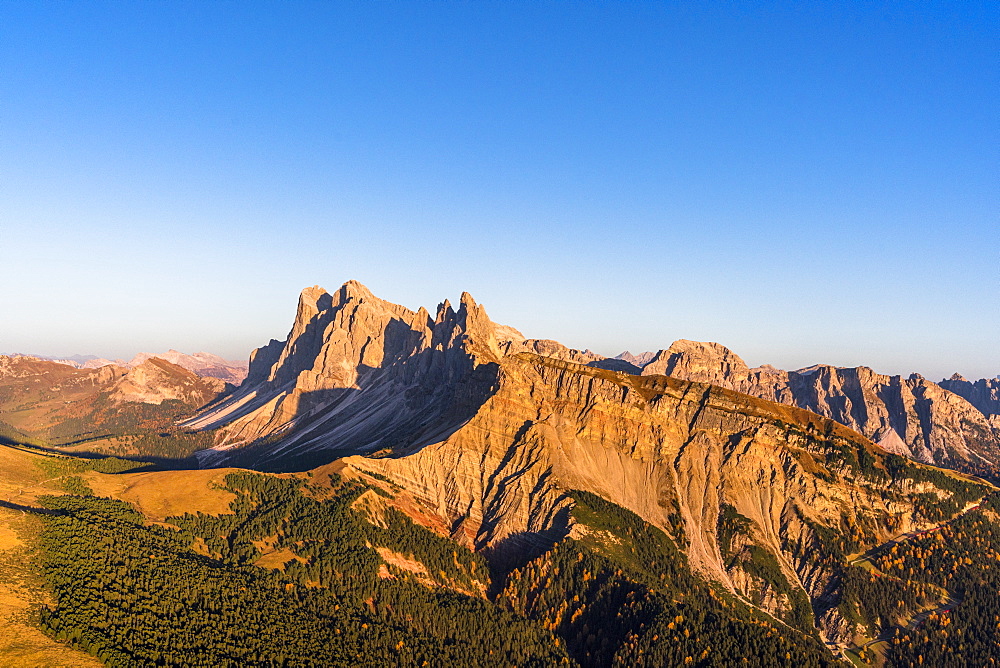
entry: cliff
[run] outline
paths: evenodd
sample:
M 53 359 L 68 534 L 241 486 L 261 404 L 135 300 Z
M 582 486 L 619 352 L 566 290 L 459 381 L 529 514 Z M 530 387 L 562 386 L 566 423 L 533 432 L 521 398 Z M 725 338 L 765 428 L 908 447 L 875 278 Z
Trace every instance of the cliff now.
M 926 499 L 937 499 L 951 509 L 956 488 L 983 494 L 988 486 L 955 479 L 888 453 L 859 431 L 870 433 L 892 449 L 933 461 L 968 461 L 984 450 L 966 443 L 969 403 L 923 379 L 883 378 L 866 369 L 819 368 L 790 373 L 771 368 L 748 369 L 740 358 L 720 345 L 680 342 L 658 354 L 609 360 L 547 340 L 526 340 L 515 330 L 495 324 L 467 293 L 456 310 L 442 302 L 434 315 L 383 301 L 354 281 L 331 293 L 315 286 L 302 292 L 290 335 L 254 351 L 244 385 L 188 422 L 191 427 L 216 430 L 214 446 L 199 453 L 201 465 L 238 464 L 273 470 L 300 470 L 335 460 L 357 473 L 389 481 L 409 499 L 400 509 L 472 549 L 485 552 L 501 571 L 545 552 L 582 529 L 573 521 L 574 493 L 593 493 L 624 508 L 673 537 L 692 569 L 745 602 L 798 625 L 813 616 L 827 638 L 845 642 L 860 630 L 838 610 L 844 555 L 932 521 Z M 642 375 L 617 371 L 646 361 Z

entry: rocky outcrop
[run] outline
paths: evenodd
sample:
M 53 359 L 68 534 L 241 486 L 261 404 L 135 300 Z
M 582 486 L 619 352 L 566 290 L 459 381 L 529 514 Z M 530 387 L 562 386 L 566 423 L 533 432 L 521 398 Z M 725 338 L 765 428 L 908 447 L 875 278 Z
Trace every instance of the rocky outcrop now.
M 786 578 L 818 605 L 832 634 L 848 630 L 827 593 L 836 586 L 830 552 L 813 527 L 864 527 L 871 544 L 922 522 L 908 496 L 886 483 L 885 453 L 861 435 L 815 413 L 758 399 L 710 385 L 660 376 L 632 376 L 523 353 L 501 360 L 498 388 L 468 422 L 442 441 L 403 456 L 346 458 L 347 465 L 385 477 L 422 500 L 448 524 L 471 536 L 471 547 L 485 550 L 502 560 L 540 550 L 572 531 L 570 489 L 590 491 L 627 508 L 676 537 L 694 568 L 743 597 L 756 582 L 723 558 L 717 537 L 722 506 L 730 506 L 753 523 L 747 540 L 774 553 Z M 790 599 L 774 596 L 774 605 L 780 608 Z
M 582 364 L 591 364 L 605 360 L 604 357 L 589 350 L 582 351 L 570 348 L 554 340 L 542 339 L 506 340 L 501 346 L 501 352 L 505 355 L 511 355 L 523 352 L 527 352 L 550 358 Z
M 976 473 L 990 470 L 1000 464 L 1000 431 L 963 397 L 916 374 L 907 378 L 879 374 L 867 367 L 845 368 L 821 365 L 790 372 L 766 366 L 751 369 L 731 350 L 718 344 L 682 340 L 661 351 L 643 369 L 642 374 L 664 374 L 683 379 L 714 384 L 758 397 L 807 409 L 828 417 L 865 435 L 887 450 L 924 462 Z

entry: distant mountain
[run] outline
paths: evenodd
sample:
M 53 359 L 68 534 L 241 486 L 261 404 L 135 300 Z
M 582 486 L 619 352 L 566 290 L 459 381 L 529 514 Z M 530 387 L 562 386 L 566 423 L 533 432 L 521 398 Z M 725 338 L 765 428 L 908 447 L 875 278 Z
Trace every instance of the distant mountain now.
M 615 359 L 618 359 L 628 363 L 639 369 L 641 369 L 654 359 L 657 353 L 653 352 L 645 352 L 635 355 L 626 350 L 615 357 Z
M 129 362 L 128 366 L 137 366 L 149 359 L 154 357 L 162 359 L 187 369 L 202 377 L 218 378 L 234 385 L 239 385 L 247 375 L 248 362 L 232 361 L 227 360 L 217 355 L 205 352 L 186 354 L 172 349 L 165 353 L 139 353 Z
M 984 414 L 992 418 L 1000 417 L 1000 377 L 989 379 L 980 379 L 973 382 L 968 380 L 956 373 L 948 379 L 942 380 L 938 385 L 963 397 Z M 994 419 L 994 423 L 1000 428 L 1000 421 Z
M 27 357 L 54 362 L 80 369 L 94 369 L 112 365 L 127 368 L 137 367 L 150 358 L 160 358 L 189 370 L 202 377 L 218 378 L 234 385 L 240 384 L 247 374 L 248 362 L 226 360 L 218 355 L 205 352 L 186 354 L 172 349 L 164 353 L 139 353 L 129 361 L 121 360 L 110 360 L 90 355 L 76 355 L 63 358 L 17 353 L 10 357 Z
M 94 369 L 110 365 L 127 366 L 127 362 L 123 360 L 110 360 L 91 355 L 75 355 L 63 358 L 23 353 L 14 353 L 5 356 L 12 357 L 28 357 L 41 360 L 50 361 L 80 369 Z
M 870 438 L 885 449 L 920 461 L 975 473 L 993 472 L 1000 463 L 1000 429 L 985 416 L 984 412 L 954 390 L 968 391 L 970 396 L 981 397 L 983 408 L 989 405 L 989 383 L 972 385 L 958 381 L 938 385 L 914 373 L 907 378 L 879 374 L 867 367 L 846 368 L 818 365 L 796 371 L 784 371 L 768 365 L 751 369 L 739 356 L 721 344 L 679 340 L 657 354 L 643 369 L 643 375 L 661 374 L 692 381 L 709 383 L 758 397 L 807 409 L 835 420 Z
M 204 377 L 159 358 L 151 358 L 132 368 L 108 365 L 95 369 L 80 369 L 53 361 L 23 356 L 0 356 L 0 422 L 36 443 L 124 455 L 167 456 L 187 457 L 193 450 L 210 444 L 209 435 L 180 433 L 174 423 L 177 419 L 211 402 L 232 386 L 219 379 Z M 23 438 L 11 436 L 10 440 L 25 442 Z

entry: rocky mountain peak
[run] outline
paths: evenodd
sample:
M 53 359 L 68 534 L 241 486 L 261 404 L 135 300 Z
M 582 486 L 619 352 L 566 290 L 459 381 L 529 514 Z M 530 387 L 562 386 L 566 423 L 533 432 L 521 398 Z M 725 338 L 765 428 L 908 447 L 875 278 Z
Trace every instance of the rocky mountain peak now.
M 439 324 L 452 318 L 454 314 L 450 301 L 447 299 L 438 304 L 434 321 L 435 324 Z
M 950 466 L 971 472 L 1000 463 L 1000 431 L 984 417 L 1000 411 L 1000 387 L 990 388 L 985 381 L 948 380 L 938 385 L 915 373 L 907 377 L 883 375 L 866 366 L 845 368 L 819 364 L 790 373 L 768 365 L 750 369 L 741 358 L 720 344 L 680 340 L 661 352 L 642 371 L 643 375 L 666 375 L 690 381 L 708 383 L 769 400 L 805 408 L 830 418 L 859 432 L 889 450 L 924 462 Z
M 1000 416 L 1000 378 L 980 379 L 973 382 L 968 380 L 956 373 L 949 379 L 941 381 L 940 386 L 962 397 L 987 417 Z M 1000 427 L 1000 419 L 993 417 L 995 426 Z
M 439 305 L 433 321 L 424 307 L 415 311 L 377 298 L 361 284 L 350 280 L 332 295 L 319 287 L 307 288 L 301 294 L 294 324 L 287 338 L 254 351 L 248 379 L 234 395 L 191 423 L 198 426 L 223 426 L 223 445 L 228 448 L 253 443 L 271 434 L 298 431 L 294 447 L 317 451 L 339 447 L 363 451 L 397 439 L 408 442 L 425 440 L 425 432 L 444 429 L 461 414 L 465 394 L 487 391 L 495 381 L 496 363 L 501 355 L 497 341 L 497 327 L 470 294 L 463 292 L 457 312 L 447 299 Z M 353 411 L 359 401 L 368 403 L 364 415 Z M 317 422 L 312 432 L 303 426 Z
M 715 383 L 718 378 L 735 375 L 746 375 L 750 370 L 741 358 L 726 347 L 714 342 L 700 342 L 681 339 L 674 342 L 668 349 L 659 351 L 656 355 L 643 369 L 643 375 L 673 375 L 700 382 Z
M 637 354 L 633 354 L 627 350 L 612 358 L 613 359 L 621 360 L 641 370 L 644 366 L 653 360 L 657 354 L 656 352 L 645 352 Z

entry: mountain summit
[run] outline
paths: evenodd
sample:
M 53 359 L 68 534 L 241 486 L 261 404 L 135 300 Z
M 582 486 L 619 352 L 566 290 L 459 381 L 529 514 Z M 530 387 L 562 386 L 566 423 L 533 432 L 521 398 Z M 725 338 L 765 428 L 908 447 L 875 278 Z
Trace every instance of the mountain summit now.
M 443 439 L 469 418 L 486 397 L 496 389 L 498 364 L 502 355 L 497 336 L 509 343 L 510 328 L 498 328 L 468 293 L 463 293 L 457 311 L 447 300 L 439 305 L 433 317 L 423 306 L 415 311 L 377 298 L 364 285 L 351 280 L 332 294 L 317 286 L 302 290 L 292 330 L 284 341 L 273 341 L 252 353 L 247 379 L 231 397 L 189 422 L 190 427 L 220 429 L 215 448 L 200 454 L 204 462 L 241 461 L 272 468 L 323 463 L 339 455 L 374 452 L 385 449 L 400 453 Z

